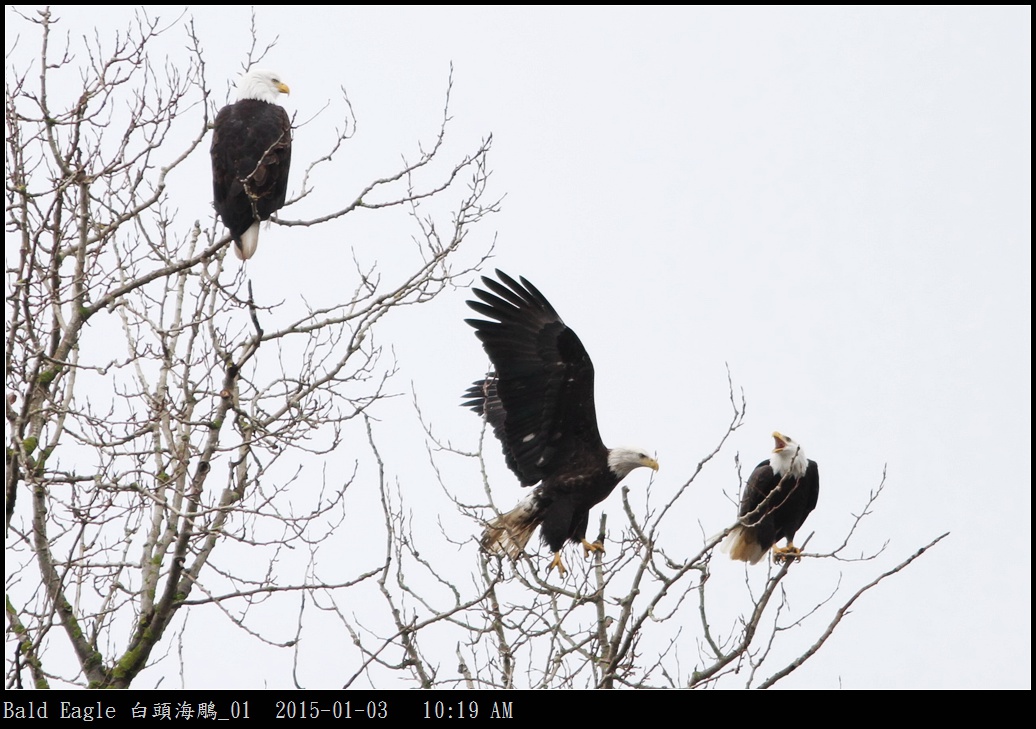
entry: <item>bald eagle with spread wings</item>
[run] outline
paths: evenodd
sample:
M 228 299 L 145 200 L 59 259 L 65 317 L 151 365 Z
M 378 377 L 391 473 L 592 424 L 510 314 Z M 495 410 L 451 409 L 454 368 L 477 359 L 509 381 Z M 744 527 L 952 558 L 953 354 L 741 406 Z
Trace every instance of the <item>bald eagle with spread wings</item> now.
M 512 510 L 490 521 L 481 539 L 481 547 L 488 552 L 518 558 L 538 525 L 542 539 L 554 553 L 547 574 L 555 567 L 564 577 L 561 549 L 566 541 L 582 544 L 585 555 L 605 549 L 600 541 L 590 543 L 586 539 L 590 508 L 603 501 L 626 475 L 640 466 L 658 470 L 658 462 L 640 450 L 605 447 L 599 434 L 594 401 L 594 367 L 576 333 L 565 324 L 543 294 L 524 277 L 517 281 L 497 269 L 498 281 L 483 276 L 484 289 L 473 289 L 479 300 L 466 303 L 486 319 L 468 319 L 496 370 L 467 390 L 464 404 L 485 418 L 502 444 L 507 464 L 524 486 L 536 487 Z
M 775 447 L 769 460 L 761 462 L 753 471 L 744 490 L 739 511 L 739 523 L 728 536 L 722 548 L 734 559 L 756 564 L 773 547 L 773 562 L 799 560 L 802 552 L 792 543 L 796 533 L 817 504 L 819 491 L 818 468 L 816 462 L 807 459 L 801 446 L 788 436 L 774 431 Z M 779 539 L 786 539 L 786 547 L 774 547 Z
M 289 88 L 274 71 L 254 69 L 243 75 L 238 84 L 238 100 L 220 110 L 214 122 L 211 152 L 213 179 L 214 207 L 233 238 L 235 252 L 242 261 L 251 258 L 257 249 L 260 222 L 268 220 L 285 203 L 292 144 L 290 119 L 285 109 L 276 103 L 280 94 L 290 92 Z

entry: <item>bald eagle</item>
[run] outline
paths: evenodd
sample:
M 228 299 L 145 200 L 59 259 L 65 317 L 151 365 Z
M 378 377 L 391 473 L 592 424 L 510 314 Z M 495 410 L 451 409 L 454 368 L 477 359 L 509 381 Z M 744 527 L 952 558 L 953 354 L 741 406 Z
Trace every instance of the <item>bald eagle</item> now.
M 291 127 L 287 112 L 275 103 L 280 93 L 289 93 L 289 87 L 281 81 L 278 73 L 254 68 L 244 75 L 238 83 L 238 100 L 220 110 L 214 123 L 211 151 L 213 182 L 214 207 L 233 238 L 235 252 L 240 259 L 247 260 L 256 252 L 260 222 L 268 220 L 285 202 L 291 154 Z
M 481 539 L 481 547 L 488 552 L 518 558 L 537 526 L 541 526 L 541 538 L 555 554 L 547 572 L 557 567 L 561 576 L 565 574 L 560 551 L 566 540 L 583 545 L 585 555 L 604 549 L 600 541 L 589 543 L 585 537 L 591 508 L 605 499 L 629 472 L 641 466 L 657 470 L 658 463 L 641 450 L 605 447 L 600 436 L 595 413 L 593 364 L 575 332 L 566 326 L 544 295 L 523 277 L 518 282 L 497 269 L 498 281 L 483 276 L 482 281 L 488 290 L 473 289 L 480 301 L 467 301 L 469 306 L 489 320 L 468 319 L 496 370 L 484 380 L 478 381 L 466 391 L 464 405 L 486 418 L 503 447 L 506 462 L 524 486 L 537 485 L 514 509 L 490 522 Z
M 806 458 L 801 446 L 788 436 L 774 431 L 775 448 L 770 459 L 759 464 L 750 476 L 742 497 L 739 513 L 739 524 L 728 536 L 723 548 L 734 559 L 756 564 L 779 539 L 786 539 L 787 546 L 773 548 L 773 558 L 775 562 L 799 560 L 802 552 L 793 545 L 794 536 L 818 502 L 819 480 L 817 464 Z

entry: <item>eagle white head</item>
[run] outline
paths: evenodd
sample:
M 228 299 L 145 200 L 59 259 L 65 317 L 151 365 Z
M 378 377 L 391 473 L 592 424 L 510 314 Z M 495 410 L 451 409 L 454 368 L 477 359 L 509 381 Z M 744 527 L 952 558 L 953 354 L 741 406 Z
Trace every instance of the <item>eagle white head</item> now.
M 793 477 L 800 478 L 805 474 L 808 466 L 808 460 L 801 446 L 791 438 L 776 431 L 771 434 L 775 441 L 775 447 L 769 462 L 771 468 L 775 474 L 784 475 L 790 472 Z
M 658 462 L 640 450 L 628 448 L 615 448 L 608 451 L 608 467 L 620 481 L 633 470 L 639 467 L 648 467 L 657 472 L 659 466 Z
M 264 101 L 270 103 L 276 103 L 280 93 L 289 94 L 291 89 L 280 79 L 280 74 L 271 70 L 253 68 L 243 75 L 237 84 L 238 100 L 251 99 Z

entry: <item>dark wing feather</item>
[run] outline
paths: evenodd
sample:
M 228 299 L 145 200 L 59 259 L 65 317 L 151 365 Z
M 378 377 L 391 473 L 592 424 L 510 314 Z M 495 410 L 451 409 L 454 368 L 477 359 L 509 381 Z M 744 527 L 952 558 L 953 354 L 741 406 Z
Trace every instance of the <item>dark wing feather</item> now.
M 567 327 L 540 291 L 524 278 L 517 281 L 498 270 L 499 282 L 484 276 L 482 280 L 488 290 L 474 289 L 479 301 L 468 301 L 469 307 L 489 320 L 469 319 L 495 368 L 495 395 L 503 412 L 502 429 L 490 417 L 490 422 L 502 442 L 508 464 L 525 485 L 534 484 L 570 466 L 604 458 L 605 451 L 597 425 L 593 393 L 593 364 L 574 331 Z M 494 401 L 484 395 L 480 403 L 488 417 L 492 416 Z
M 768 460 L 758 464 L 750 476 L 742 497 L 739 513 L 739 517 L 747 516 L 759 506 L 778 482 Z
M 211 148 L 214 203 L 215 209 L 236 241 L 254 222 L 266 220 L 285 203 L 291 156 L 291 129 L 288 114 L 281 106 L 253 99 L 243 99 L 222 109 L 215 118 Z
M 781 532 L 779 536 L 790 540 L 794 538 L 795 534 L 816 506 L 819 493 L 819 479 L 817 463 L 808 459 L 807 471 L 799 481 L 795 493 L 789 497 L 788 512 L 787 517 L 779 527 Z
M 765 509 L 758 509 L 768 496 L 777 486 L 780 481 L 767 460 L 759 463 L 750 476 L 742 497 L 739 513 L 739 517 L 744 525 L 751 528 L 754 539 L 765 551 L 777 541 L 773 515 L 773 510 L 779 500 L 780 494 L 769 501 Z
M 768 461 L 761 462 L 751 475 L 742 498 L 739 515 L 745 525 L 752 527 L 756 542 L 767 550 L 780 539 L 792 539 L 817 504 L 819 487 L 817 463 L 809 459 L 805 475 L 797 481 L 789 475 L 784 481 L 774 473 Z M 780 492 L 769 499 L 765 508 L 753 514 L 767 498 L 780 484 Z
M 506 414 L 497 392 L 497 379 L 495 375 L 490 375 L 484 380 L 477 381 L 465 392 L 463 406 L 471 408 L 479 415 L 484 417 L 492 428 L 497 439 L 502 443 L 506 443 L 506 437 L 505 422 Z M 504 452 L 506 464 L 515 473 L 519 473 L 519 467 L 510 449 L 505 447 Z

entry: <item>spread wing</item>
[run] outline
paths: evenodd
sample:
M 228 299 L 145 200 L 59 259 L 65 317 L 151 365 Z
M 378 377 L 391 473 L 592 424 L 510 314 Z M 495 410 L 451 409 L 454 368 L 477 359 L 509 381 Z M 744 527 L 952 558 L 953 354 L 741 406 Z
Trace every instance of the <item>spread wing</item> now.
M 584 464 L 594 459 L 606 460 L 606 451 L 600 437 L 596 419 L 593 388 L 594 370 L 588 354 L 574 331 L 567 327 L 543 294 L 524 278 L 517 281 L 498 270 L 499 282 L 484 276 L 482 282 L 488 290 L 473 289 L 480 301 L 468 301 L 469 307 L 488 319 L 469 319 L 494 366 L 495 374 L 467 390 L 468 406 L 485 415 L 503 446 L 508 465 L 526 486 L 534 484 L 571 466 Z

